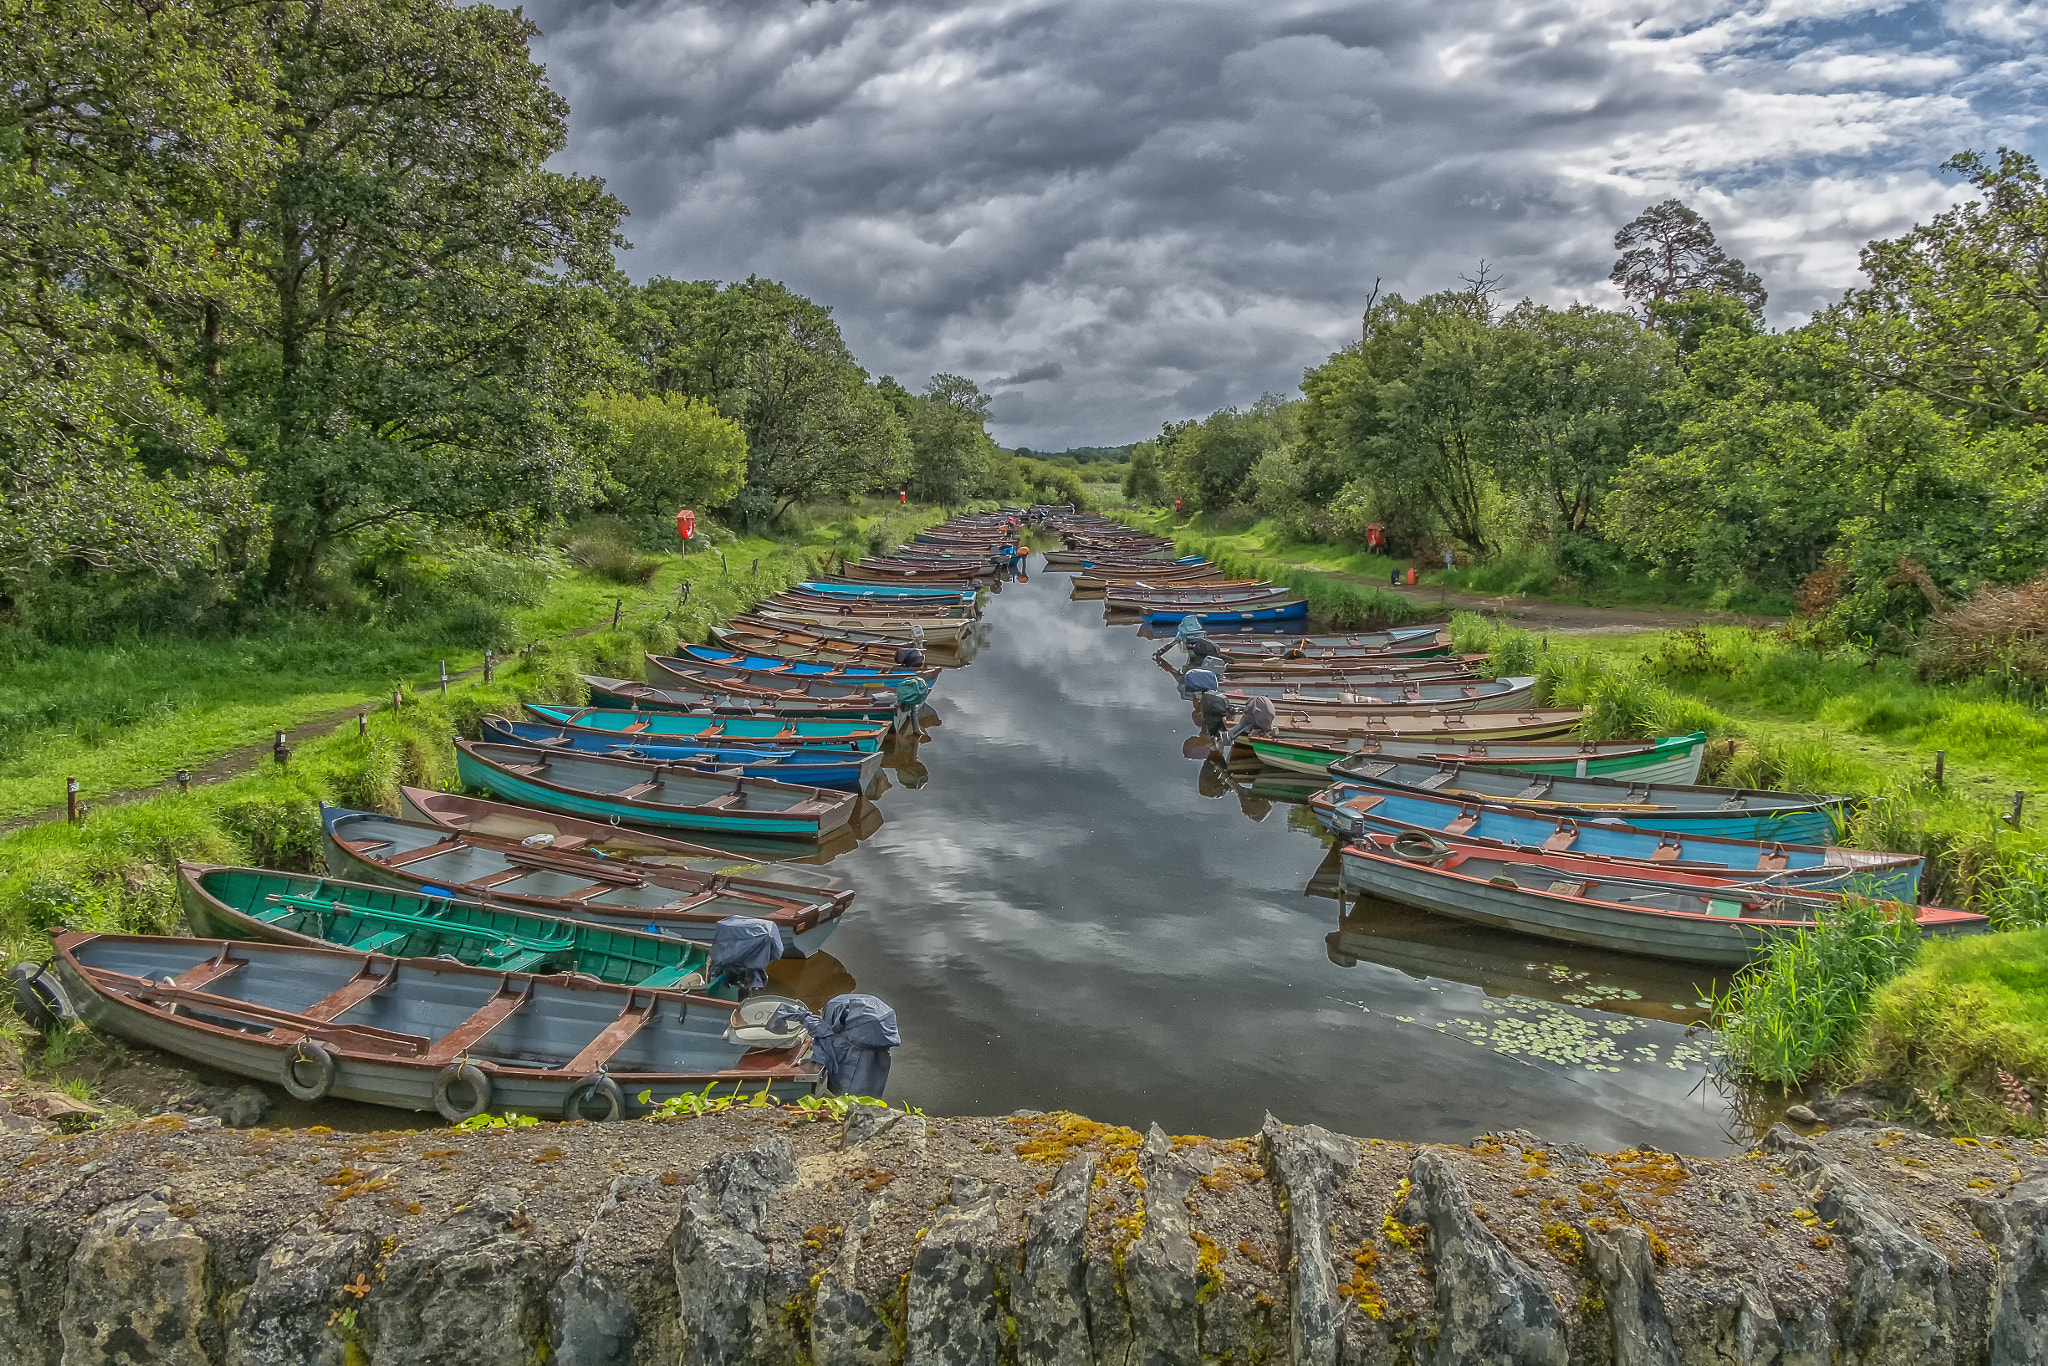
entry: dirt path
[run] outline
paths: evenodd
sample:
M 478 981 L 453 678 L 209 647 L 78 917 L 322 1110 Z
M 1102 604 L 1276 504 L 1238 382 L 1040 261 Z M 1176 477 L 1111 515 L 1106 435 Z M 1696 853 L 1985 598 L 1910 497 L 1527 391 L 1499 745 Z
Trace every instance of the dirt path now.
M 1394 587 L 1363 576 L 1300 565 L 1294 567 L 1344 581 L 1375 587 L 1405 599 L 1426 615 L 1435 610 L 1447 617 L 1453 611 L 1465 610 L 1502 618 L 1560 635 L 1604 635 L 1689 627 L 1697 625 L 1732 625 L 1774 628 L 1784 625 L 1783 619 L 1701 609 L 1685 610 L 1639 607 L 1605 607 L 1564 603 L 1506 595 L 1484 595 L 1424 584 L 1413 587 Z

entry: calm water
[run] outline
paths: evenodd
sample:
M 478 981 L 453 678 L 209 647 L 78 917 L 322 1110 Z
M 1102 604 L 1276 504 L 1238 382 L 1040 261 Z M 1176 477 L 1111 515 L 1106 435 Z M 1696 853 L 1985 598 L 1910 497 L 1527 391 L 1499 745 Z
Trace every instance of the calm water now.
M 801 984 L 805 996 L 857 983 L 895 1006 L 904 1032 L 888 1095 L 941 1115 L 1066 1108 L 1114 1122 L 1228 1136 L 1255 1132 L 1265 1113 L 1367 1136 L 1449 1142 L 1520 1125 L 1550 1138 L 1610 1148 L 1645 1142 L 1688 1153 L 1717 1153 L 1750 1137 L 1755 1105 L 1709 1071 L 1698 1002 L 1708 973 L 1505 935 L 1368 901 L 1340 915 L 1331 843 L 1292 797 L 1308 787 L 1248 782 L 1182 752 L 1197 728 L 1135 627 L 1105 626 L 1101 601 L 1070 601 L 1070 577 L 1046 572 L 991 596 L 972 666 L 945 672 L 933 698 L 942 721 L 880 799 L 881 828 L 831 865 L 860 891 L 853 913 Z

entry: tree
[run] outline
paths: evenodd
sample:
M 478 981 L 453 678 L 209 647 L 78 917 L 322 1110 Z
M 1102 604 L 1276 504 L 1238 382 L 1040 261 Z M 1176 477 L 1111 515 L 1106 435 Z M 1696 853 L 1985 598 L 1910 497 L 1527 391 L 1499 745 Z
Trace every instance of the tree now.
M 1894 240 L 1869 243 L 1861 257 L 1869 282 L 1816 322 L 1816 329 L 1840 343 L 1847 363 L 1873 385 L 1915 391 L 1978 428 L 2001 423 L 2048 424 L 2048 205 L 2040 172 L 2031 156 L 2001 148 L 1996 166 L 1969 152 L 1951 159 L 1943 168 L 1967 175 L 1979 196 Z
M 684 393 L 709 400 L 744 429 L 749 457 L 747 480 L 738 507 L 743 516 L 773 517 L 801 499 L 843 497 L 890 485 L 904 473 L 909 451 L 903 412 L 854 360 L 828 309 L 774 282 L 753 277 L 733 284 L 655 280 L 640 290 L 626 343 L 638 364 L 637 384 L 651 392 Z
M 608 394 L 585 399 L 583 407 L 607 431 L 602 461 L 612 483 L 606 502 L 627 514 L 666 514 L 686 505 L 718 507 L 730 502 L 743 485 L 747 462 L 745 438 L 739 424 L 719 413 L 708 401 L 677 395 L 638 396 L 627 394 Z
M 242 475 L 203 394 L 187 393 L 176 382 L 182 330 L 209 315 L 210 301 L 233 293 L 239 257 L 222 200 L 266 173 L 269 152 L 249 112 L 275 97 L 271 76 L 243 11 L 182 0 L 146 5 L 107 5 L 85 0 L 0 0 L 0 261 L 0 461 L 10 476 L 0 487 L 0 572 L 66 562 L 167 575 L 211 560 L 222 539 L 260 521 L 253 482 Z
M 1768 296 L 1759 277 L 1721 249 L 1707 220 L 1676 198 L 1652 206 L 1615 233 L 1615 247 L 1622 252 L 1609 278 L 1650 322 L 1657 304 L 1696 290 L 1737 298 L 1751 313 L 1760 315 Z
M 990 401 L 969 378 L 943 373 L 934 376 L 910 412 L 907 421 L 910 450 L 910 484 L 912 492 L 922 501 L 951 506 L 964 500 L 985 482 L 997 451 L 986 431 Z
M 1168 492 L 1161 474 L 1160 448 L 1155 442 L 1141 442 L 1132 448 L 1129 465 L 1122 486 L 1123 497 L 1137 506 L 1156 506 L 1167 501 Z
M 1254 499 L 1251 473 L 1263 454 L 1293 438 L 1296 405 L 1270 394 L 1264 396 L 1247 412 L 1229 406 L 1198 422 L 1168 423 L 1155 441 L 1173 487 L 1191 495 L 1199 508 L 1213 512 Z
M 1674 347 L 1625 314 L 1578 305 L 1562 311 L 1526 301 L 1503 318 L 1484 382 L 1490 462 L 1503 484 L 1525 488 L 1542 500 L 1553 530 L 1584 536 L 1593 531 L 1593 520 L 1614 474 L 1626 464 L 1630 452 L 1649 438 L 1662 420 L 1661 393 L 1671 383 Z

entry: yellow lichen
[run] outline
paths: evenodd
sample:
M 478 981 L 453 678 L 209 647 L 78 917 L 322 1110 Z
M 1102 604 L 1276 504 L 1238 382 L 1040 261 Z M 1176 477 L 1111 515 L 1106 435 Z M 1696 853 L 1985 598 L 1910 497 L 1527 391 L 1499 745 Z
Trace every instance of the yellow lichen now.
M 1586 1248 L 1584 1236 L 1575 1228 L 1565 1223 L 1553 1223 L 1544 1227 L 1543 1234 L 1549 1250 L 1561 1261 L 1575 1266 L 1584 1259 Z

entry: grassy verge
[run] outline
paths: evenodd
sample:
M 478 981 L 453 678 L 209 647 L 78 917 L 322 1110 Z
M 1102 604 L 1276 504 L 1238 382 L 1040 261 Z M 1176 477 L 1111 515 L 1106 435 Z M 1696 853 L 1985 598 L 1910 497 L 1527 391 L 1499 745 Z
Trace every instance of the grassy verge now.
M 2006 1131 L 2040 1135 L 2048 1091 L 2048 928 L 1926 945 L 1914 967 L 1892 979 L 1875 993 L 1868 1039 L 1862 1058 L 1864 1074 L 1887 1083 L 1905 1105 L 1945 1128 L 1974 1132 Z
M 1339 629 L 1375 629 L 1414 619 L 1419 612 L 1408 600 L 1375 587 L 1391 573 L 1391 561 L 1338 547 L 1287 542 L 1266 522 L 1244 532 L 1216 532 L 1207 516 L 1179 520 L 1169 511 L 1142 512 L 1120 511 L 1115 514 L 1134 528 L 1172 537 L 1181 555 L 1200 555 L 1219 565 L 1229 577 L 1263 579 L 1286 587 L 1305 599 L 1315 617 Z
M 78 777 L 85 800 L 167 782 L 179 768 L 197 769 L 222 756 L 314 719 L 390 696 L 395 688 L 425 688 L 443 660 L 454 674 L 481 664 L 482 646 L 450 643 L 437 620 L 420 625 L 348 625 L 302 617 L 255 636 L 219 638 L 143 638 L 85 650 L 17 642 L 0 687 L 0 820 L 62 805 L 66 777 Z M 901 539 L 939 515 L 921 508 L 869 514 L 841 509 L 839 518 L 802 532 L 796 544 L 746 537 L 688 555 L 632 555 L 647 572 L 623 583 L 549 554 L 522 567 L 534 582 L 527 602 L 503 614 L 510 634 L 499 638 L 500 653 L 610 623 L 616 608 L 622 624 L 666 619 L 672 629 L 695 639 L 755 589 L 753 564 L 761 562 L 765 592 L 841 554 L 859 555 Z M 809 555 L 801 571 L 789 556 L 798 551 Z
M 1507 552 L 1481 562 L 1448 569 L 1423 567 L 1422 583 L 1477 594 L 1514 596 L 1575 605 L 1717 611 L 1785 617 L 1795 609 L 1790 593 L 1764 591 L 1746 583 L 1735 588 L 1707 589 L 1642 571 L 1616 567 L 1604 568 L 1588 579 L 1567 575 L 1547 549 L 1539 547 Z

